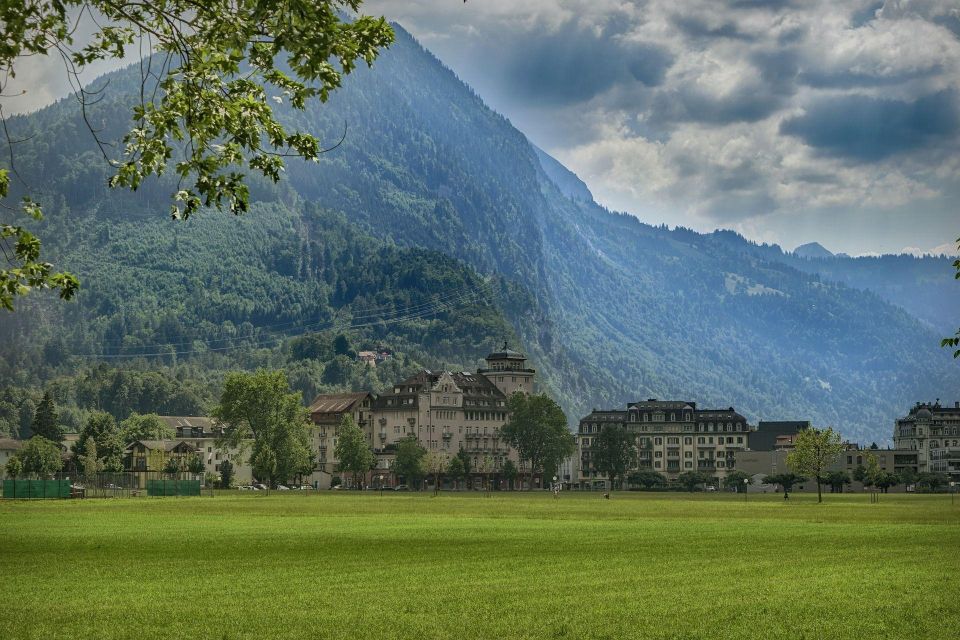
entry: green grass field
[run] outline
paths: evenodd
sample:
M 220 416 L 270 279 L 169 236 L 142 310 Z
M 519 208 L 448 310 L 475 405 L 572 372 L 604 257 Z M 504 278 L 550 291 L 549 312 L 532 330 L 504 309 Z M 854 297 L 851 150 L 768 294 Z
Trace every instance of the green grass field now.
M 201 638 L 415 638 L 495 639 L 500 638 L 809 638 L 958 638 L 960 632 L 960 502 L 951 508 L 949 496 L 888 495 L 872 505 L 866 495 L 827 496 L 822 506 L 810 495 L 797 495 L 788 505 L 773 495 L 751 495 L 748 502 L 734 495 L 619 494 L 607 502 L 597 494 L 503 494 L 488 498 L 480 494 L 329 494 L 245 494 L 210 497 L 0 503 L 0 638 Z

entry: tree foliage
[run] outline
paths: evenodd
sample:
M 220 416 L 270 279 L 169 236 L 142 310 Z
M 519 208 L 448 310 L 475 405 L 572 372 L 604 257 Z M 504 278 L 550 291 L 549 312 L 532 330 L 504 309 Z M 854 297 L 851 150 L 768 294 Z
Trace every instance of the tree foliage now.
M 698 471 L 686 471 L 677 475 L 677 482 L 688 491 L 693 492 L 699 485 L 704 485 L 710 481 L 710 477 L 703 473 Z
M 403 478 L 408 485 L 413 485 L 419 482 L 424 474 L 423 460 L 426 452 L 415 436 L 405 436 L 397 442 L 397 449 L 392 469 L 395 475 Z
M 58 443 L 63 442 L 63 434 L 59 424 L 59 420 L 53 399 L 48 391 L 45 391 L 41 401 L 37 406 L 33 421 L 31 427 L 32 434 L 41 436 L 51 441 Z
M 121 439 L 126 445 L 138 440 L 162 440 L 174 438 L 176 432 L 156 414 L 140 414 L 135 412 L 120 423 L 119 428 Z
M 850 476 L 846 472 L 840 471 L 830 471 L 824 478 L 825 484 L 829 485 L 832 493 L 842 493 L 845 485 L 849 485 L 851 482 Z
M 259 370 L 254 373 L 234 372 L 227 375 L 219 403 L 212 413 L 217 421 L 226 427 L 224 436 L 218 440 L 218 447 L 245 450 L 253 438 L 250 460 L 256 477 L 273 485 L 312 471 L 313 461 L 310 453 L 307 429 L 308 417 L 299 393 L 291 393 L 286 376 L 282 371 Z
M 518 470 L 516 466 L 511 460 L 507 459 L 503 464 L 501 468 L 501 474 L 508 484 L 508 489 L 513 489 L 514 487 L 513 483 L 518 475 Z
M 657 487 L 663 487 L 667 485 L 667 478 L 662 474 L 648 469 L 638 470 L 629 473 L 627 477 L 628 481 L 631 485 L 638 485 L 643 488 L 648 490 Z
M 362 479 L 373 466 L 375 461 L 375 457 L 368 444 L 365 435 L 349 414 L 345 414 L 342 419 L 337 429 L 336 438 L 335 456 L 338 461 L 337 470 L 342 473 L 349 473 L 353 477 L 353 487 L 359 487 Z
M 546 463 L 557 465 L 576 451 L 575 439 L 568 429 L 566 415 L 556 402 L 545 394 L 527 395 L 518 392 L 513 394 L 506 405 L 510 413 L 510 419 L 500 430 L 501 437 L 517 450 L 520 459 L 529 463 L 530 483 L 528 487 L 532 489 L 534 476 L 538 471 L 542 471 Z
M 611 484 L 611 490 L 616 489 L 616 481 L 618 477 L 622 480 L 627 470 L 636 462 L 637 448 L 636 437 L 625 428 L 608 425 L 592 438 L 590 449 L 593 467 L 599 472 L 608 476 Z
M 777 474 L 765 476 L 764 483 L 778 485 L 783 488 L 785 495 L 792 491 L 794 485 L 805 481 L 806 477 L 791 473 L 780 473 L 782 474 Z
M 114 417 L 104 411 L 91 414 L 80 433 L 79 438 L 73 445 L 72 450 L 79 470 L 84 473 L 88 471 L 82 465 L 87 455 L 86 447 L 88 440 L 92 440 L 96 445 L 96 454 L 100 464 L 98 471 L 118 472 L 123 470 L 123 453 L 124 447 Z
M 233 480 L 233 474 L 234 468 L 232 463 L 228 459 L 220 462 L 220 488 L 230 488 Z
M 84 442 L 83 451 L 80 455 L 76 454 L 77 465 L 85 477 L 91 478 L 101 471 L 103 467 L 103 463 L 98 454 L 96 441 L 92 435 L 88 435 Z
M 147 177 L 164 175 L 172 161 L 178 181 L 170 211 L 174 218 L 188 217 L 202 206 L 224 208 L 236 214 L 246 212 L 250 195 L 243 171 L 251 170 L 276 183 L 288 156 L 316 161 L 323 150 L 317 137 L 302 131 L 290 131 L 274 116 L 275 101 L 302 111 L 312 98 L 325 102 L 360 59 L 369 66 L 394 35 L 384 19 L 360 15 L 345 21 L 343 11 L 357 12 L 363 0 L 296 0 L 280 3 L 258 0 L 227 1 L 155 0 L 148 2 L 121 2 L 114 0 L 66 0 L 55 2 L 0 3 L 0 22 L 4 35 L 0 49 L 0 72 L 15 77 L 18 57 L 55 54 L 62 58 L 73 83 L 85 66 L 103 59 L 122 59 L 137 43 L 154 54 L 141 62 L 140 100 L 132 109 L 133 125 L 123 139 L 122 157 L 112 157 L 92 127 L 102 155 L 116 169 L 109 185 L 137 190 Z M 12 309 L 12 300 L 38 285 L 58 288 L 62 297 L 70 298 L 79 284 L 72 275 L 50 273 L 50 266 L 39 262 L 40 240 L 22 228 L 4 223 L 0 230 L 0 242 L 16 238 L 11 268 L 0 271 L 0 305 Z M 85 43 L 74 43 L 76 11 L 80 17 L 89 9 L 95 32 Z M 95 93 L 73 84 L 84 111 Z M 40 218 L 40 207 L 27 197 L 22 208 L 30 216 Z M 8 195 L 9 173 L 0 170 L 0 197 Z
M 752 483 L 752 476 L 742 471 L 735 470 L 728 473 L 724 480 L 724 484 L 725 488 L 734 490 L 739 493 L 746 491 L 747 486 Z
M 818 496 L 818 502 L 822 502 L 822 483 L 830 466 L 838 460 L 844 448 L 842 443 L 840 434 L 831 428 L 822 429 L 808 428 L 800 431 L 797 435 L 794 442 L 794 449 L 787 456 L 787 464 L 795 473 L 809 476 L 814 478 L 817 484 Z
M 41 436 L 34 436 L 24 443 L 16 455 L 22 464 L 22 473 L 36 475 L 40 477 L 49 475 L 61 470 L 63 466 L 62 451 L 60 445 Z
M 13 479 L 19 478 L 23 472 L 23 464 L 17 456 L 12 456 L 7 462 L 5 466 L 5 472 L 7 477 Z

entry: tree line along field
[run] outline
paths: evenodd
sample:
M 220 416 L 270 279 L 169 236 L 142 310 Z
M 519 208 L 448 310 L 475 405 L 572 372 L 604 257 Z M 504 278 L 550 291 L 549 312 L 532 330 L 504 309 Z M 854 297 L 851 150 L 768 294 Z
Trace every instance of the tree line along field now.
M 957 550 L 960 546 L 960 504 L 952 507 L 948 495 L 883 495 L 879 504 L 870 504 L 866 495 L 829 495 L 821 506 L 812 495 L 796 495 L 786 504 L 779 495 L 618 494 L 606 501 L 597 493 L 533 494 L 393 494 L 332 492 L 324 494 L 234 494 L 215 497 L 69 501 L 0 502 L 0 638 L 437 638 L 944 638 L 955 638 L 960 622 Z

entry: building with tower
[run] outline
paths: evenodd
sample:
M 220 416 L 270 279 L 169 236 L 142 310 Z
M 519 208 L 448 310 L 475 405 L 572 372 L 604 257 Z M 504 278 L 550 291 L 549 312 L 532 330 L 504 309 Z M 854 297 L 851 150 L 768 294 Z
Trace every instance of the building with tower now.
M 310 406 L 312 444 L 318 465 L 313 479 L 321 486 L 328 485 L 336 473 L 335 449 L 339 424 L 344 415 L 349 414 L 362 430 L 377 459 L 376 469 L 371 472 L 370 479 L 391 486 L 403 480 L 392 473 L 392 465 L 398 441 L 412 435 L 427 452 L 445 453 L 452 457 L 462 450 L 468 454 L 475 470 L 487 463 L 491 474 L 498 473 L 508 459 L 522 471 L 522 465 L 514 450 L 499 438 L 499 430 L 509 419 L 507 401 L 514 392 L 533 394 L 535 387 L 535 370 L 526 366 L 526 356 L 504 345 L 502 349 L 486 356 L 486 367 L 478 369 L 476 373 L 422 370 L 397 383 L 390 389 L 378 395 L 367 392 L 323 394 L 314 399 Z

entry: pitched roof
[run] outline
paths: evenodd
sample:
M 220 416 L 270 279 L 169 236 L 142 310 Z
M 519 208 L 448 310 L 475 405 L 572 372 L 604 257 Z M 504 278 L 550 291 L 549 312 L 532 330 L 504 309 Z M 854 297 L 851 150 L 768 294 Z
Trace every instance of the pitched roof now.
M 181 444 L 185 445 L 191 449 L 196 449 L 192 445 L 182 440 L 176 439 L 171 440 L 138 440 L 133 442 L 125 448 L 129 451 L 134 445 L 139 444 L 150 450 L 160 450 L 171 451 Z
M 356 402 L 360 401 L 369 396 L 369 392 L 353 392 L 349 393 L 321 394 L 316 397 L 309 407 L 310 414 L 319 413 L 341 413 L 350 409 Z
M 179 427 L 200 427 L 207 430 L 214 426 L 214 421 L 212 417 L 194 416 L 159 416 L 159 418 L 169 426 L 175 429 Z
M 0 438 L 0 450 L 17 450 L 21 449 L 23 445 L 23 441 L 15 439 L 9 438 Z

